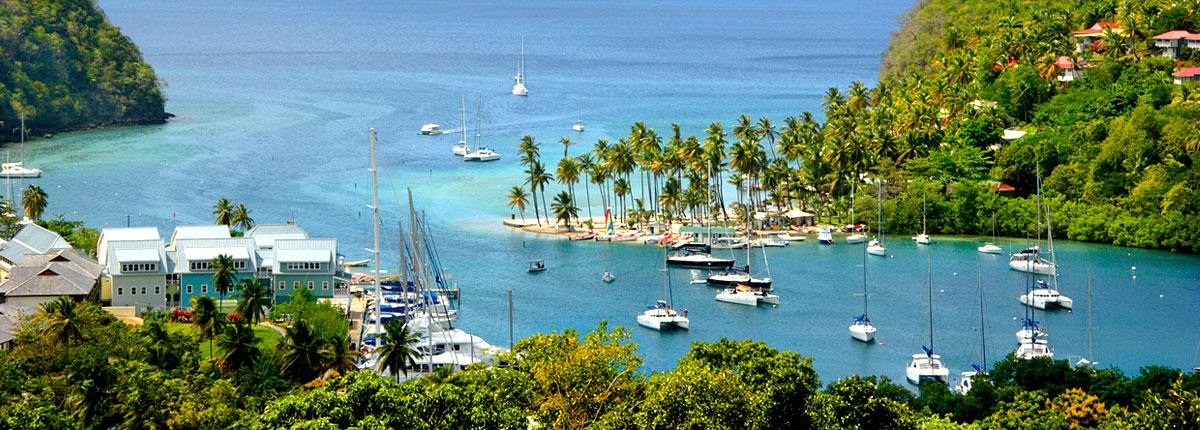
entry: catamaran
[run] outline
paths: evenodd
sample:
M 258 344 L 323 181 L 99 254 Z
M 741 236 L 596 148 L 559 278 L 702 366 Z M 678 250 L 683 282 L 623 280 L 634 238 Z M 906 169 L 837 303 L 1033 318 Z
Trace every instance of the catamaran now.
M 670 275 L 664 261 L 663 273 L 664 271 L 664 289 L 665 299 L 657 300 L 655 304 L 647 306 L 647 309 L 638 315 L 637 322 L 640 326 L 659 331 L 670 328 L 676 328 L 685 330 L 689 329 L 689 322 L 686 309 L 681 315 L 673 306 L 673 297 L 671 289 Z
M 479 142 L 480 137 L 481 111 L 481 99 L 480 97 L 477 119 L 477 129 L 475 151 L 464 154 L 464 162 L 483 162 L 494 161 L 500 159 L 500 155 L 495 151 L 489 147 L 489 148 L 482 147 Z
M 452 148 L 452 154 L 459 156 L 464 156 L 471 151 L 469 146 L 468 146 L 466 141 L 467 137 L 467 128 L 465 120 L 465 93 L 462 96 L 462 106 L 461 110 L 462 116 L 462 131 L 463 137 L 457 145 Z
M 913 355 L 912 360 L 906 370 L 906 376 L 909 382 L 918 386 L 924 382 L 935 381 L 942 384 L 947 384 L 949 379 L 949 369 L 944 366 L 939 355 L 934 354 L 932 296 L 931 256 L 927 265 L 929 308 L 929 339 L 930 343 L 929 347 L 922 346 L 923 353 Z
M 718 293 L 715 297 L 717 301 L 743 305 L 756 306 L 760 304 L 768 304 L 777 305 L 779 302 L 779 297 L 761 288 L 753 288 L 746 285 L 739 285 L 733 288 L 728 288 Z
M 517 96 L 527 96 L 528 91 L 525 85 L 525 57 L 524 48 L 525 42 L 524 37 L 522 37 L 521 49 L 521 53 L 517 63 L 517 72 L 514 78 L 515 82 L 512 91 L 512 93 Z
M 1073 300 L 1066 296 L 1062 295 L 1055 289 L 1051 288 L 1047 282 L 1043 280 L 1037 280 L 1026 294 L 1019 296 L 1019 300 L 1022 304 L 1043 310 L 1048 309 L 1062 309 L 1071 310 L 1073 306 Z
M 769 272 L 769 266 L 767 266 L 767 277 L 763 278 L 753 278 L 750 268 L 751 253 L 752 247 L 746 246 L 746 265 L 743 267 L 732 267 L 719 273 L 712 275 L 707 278 L 707 283 L 714 285 L 732 286 L 743 285 L 753 288 L 771 290 L 772 282 Z M 752 221 L 750 211 L 746 211 L 747 239 L 752 231 Z M 764 266 L 767 264 L 767 259 L 765 247 L 763 249 Z

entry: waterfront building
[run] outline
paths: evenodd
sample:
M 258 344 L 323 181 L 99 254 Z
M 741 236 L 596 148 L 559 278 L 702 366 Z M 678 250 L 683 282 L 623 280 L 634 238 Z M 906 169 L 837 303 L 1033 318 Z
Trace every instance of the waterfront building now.
M 269 267 L 272 288 L 275 293 L 275 302 L 280 303 L 289 301 L 291 296 L 299 289 L 308 289 L 316 298 L 332 298 L 336 287 L 335 275 L 337 270 L 336 251 L 336 239 L 279 239 L 274 242 L 273 258 Z
M 1173 73 L 1172 75 L 1174 84 L 1182 84 L 1186 82 L 1195 82 L 1200 81 L 1200 67 L 1194 67 L 1190 68 L 1187 68 Z
M 99 297 L 101 301 L 116 307 L 133 307 L 135 315 L 154 307 L 161 310 L 178 300 L 179 288 L 166 285 L 169 270 L 163 241 L 156 227 L 137 227 L 133 228 L 111 228 L 102 230 L 97 243 L 97 260 L 102 268 L 101 285 Z
M 181 307 L 190 307 L 191 298 L 198 295 L 204 295 L 221 300 L 222 294 L 216 290 L 213 284 L 213 276 L 216 270 L 211 264 L 213 259 L 220 255 L 227 255 L 232 259 L 235 272 L 232 289 L 224 293 L 225 300 L 230 295 L 236 293 L 236 284 L 247 278 L 255 277 L 258 267 L 258 261 L 254 241 L 247 237 L 203 238 L 179 238 L 178 228 L 172 243 L 173 248 L 167 252 L 168 257 L 173 259 L 173 272 L 180 288 L 179 302 Z
M 72 249 L 71 245 L 58 234 L 35 224 L 30 223 L 25 225 L 13 238 L 6 242 L 0 243 L 0 281 L 6 279 L 13 268 L 21 264 L 26 256 L 30 255 L 45 254 L 57 250 Z
M 1094 48 L 1096 43 L 1102 39 L 1105 31 L 1109 29 L 1118 34 L 1124 34 L 1124 29 L 1120 28 L 1113 22 L 1099 22 L 1086 29 L 1072 32 L 1072 37 L 1075 43 L 1076 49 L 1076 53 L 1082 53 L 1090 47 Z

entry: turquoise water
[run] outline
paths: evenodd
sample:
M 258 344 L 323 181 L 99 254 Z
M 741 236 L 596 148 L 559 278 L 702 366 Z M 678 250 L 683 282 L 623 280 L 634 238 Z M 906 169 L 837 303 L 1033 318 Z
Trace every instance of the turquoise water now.
M 365 258 L 370 236 L 366 128 L 376 127 L 381 141 L 383 222 L 394 227 L 406 187 L 431 219 L 442 258 L 465 288 L 461 325 L 499 345 L 508 342 L 506 291 L 514 290 L 517 337 L 564 328 L 588 329 L 603 319 L 631 328 L 651 369 L 669 368 L 693 341 L 752 338 L 811 356 L 825 380 L 856 373 L 887 375 L 899 381 L 909 357 L 926 342 L 926 254 L 933 259 L 936 348 L 954 370 L 966 369 L 979 353 L 976 270 L 983 269 L 990 358 L 1012 351 L 1024 276 L 1008 270 L 1002 257 L 976 254 L 974 240 L 937 237 L 934 247 L 920 249 L 906 239 L 891 242 L 892 258 L 867 260 L 873 319 L 879 327 L 879 345 L 862 345 L 849 339 L 846 327 L 860 310 L 861 248 L 804 243 L 768 253 L 782 305 L 759 309 L 715 303 L 715 288 L 687 283 L 696 273 L 672 269 L 675 301 L 692 315 L 692 331 L 660 334 L 636 327 L 634 316 L 661 293 L 660 248 L 629 244 L 574 243 L 503 229 L 505 192 L 523 176 L 513 154 L 520 135 L 531 134 L 544 144 L 543 157 L 556 163 L 563 135 L 582 143 L 570 150 L 577 155 L 600 138 L 618 139 L 638 119 L 666 134 L 671 122 L 680 122 L 685 134 L 698 133 L 712 120 L 731 125 L 739 114 L 782 118 L 818 108 L 825 88 L 875 79 L 879 58 L 895 20 L 910 4 L 890 1 L 764 2 L 749 6 L 713 2 L 537 2 L 516 7 L 482 2 L 294 2 L 178 1 L 152 5 L 132 0 L 101 0 L 112 22 L 136 41 L 167 86 L 168 110 L 178 116 L 170 124 L 65 134 L 27 147 L 28 163 L 47 171 L 37 182 L 49 191 L 50 213 L 63 213 L 98 227 L 132 225 L 157 225 L 165 236 L 177 224 L 210 224 L 211 205 L 223 196 L 248 205 L 259 223 L 294 220 L 316 237 L 336 237 L 349 259 Z M 1086 268 L 1094 269 L 1096 360 L 1131 371 L 1150 363 L 1189 367 L 1197 340 L 1200 260 L 1193 256 L 1060 241 L 1061 290 L 1075 299 L 1078 311 L 1044 316 L 1057 356 L 1087 353 Z M 473 129 L 476 103 L 482 104 L 483 140 L 506 157 L 497 163 L 467 165 L 448 151 L 459 136 L 417 136 L 420 125 L 433 121 L 451 130 L 460 128 L 459 103 L 464 92 Z M 516 98 L 509 93 L 521 36 L 526 37 L 529 98 Z M 524 273 L 526 259 L 545 258 L 551 269 L 537 276 Z M 579 105 L 588 131 L 570 131 Z M 598 281 L 605 269 L 619 276 L 611 286 Z M 1010 252 L 1024 243 L 1001 243 Z M 394 245 L 383 257 L 395 261 Z

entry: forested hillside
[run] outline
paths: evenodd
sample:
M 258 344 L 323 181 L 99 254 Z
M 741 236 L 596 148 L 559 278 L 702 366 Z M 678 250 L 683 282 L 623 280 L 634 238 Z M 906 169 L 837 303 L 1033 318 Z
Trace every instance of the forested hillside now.
M 136 45 L 108 22 L 102 11 L 90 0 L 0 0 L 0 132 L 0 141 L 18 139 L 21 112 L 25 114 L 27 132 L 39 135 L 48 132 L 110 125 L 158 123 L 166 119 L 164 94 L 152 68 L 144 62 Z

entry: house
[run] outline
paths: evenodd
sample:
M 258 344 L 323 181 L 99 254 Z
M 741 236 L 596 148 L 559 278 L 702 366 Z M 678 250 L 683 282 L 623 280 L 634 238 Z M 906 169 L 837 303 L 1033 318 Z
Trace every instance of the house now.
M 252 238 L 255 242 L 258 249 L 273 249 L 275 241 L 281 239 L 308 239 L 307 233 L 297 225 L 293 224 L 260 224 L 256 225 L 246 232 L 245 237 Z
M 58 234 L 35 224 L 27 224 L 10 240 L 0 245 L 0 281 L 6 279 L 13 268 L 21 264 L 27 255 L 46 254 L 56 250 L 72 249 L 71 245 Z
M 235 273 L 234 278 L 235 285 L 243 279 L 255 277 L 258 269 L 258 260 L 254 240 L 246 237 L 204 238 L 180 238 L 178 228 L 172 242 L 173 248 L 169 248 L 164 254 L 171 262 L 173 278 L 177 278 L 181 291 L 178 304 L 182 307 L 189 307 L 191 298 L 200 295 L 204 295 L 219 299 L 223 295 L 213 287 L 212 277 L 216 270 L 211 264 L 212 260 L 220 255 L 228 255 L 233 261 Z M 225 298 L 237 291 L 235 290 L 223 292 Z
M 106 264 L 106 259 L 108 255 L 107 250 L 110 243 L 119 241 L 156 240 L 161 244 L 162 240 L 157 228 L 155 227 L 135 227 L 131 228 L 107 228 L 102 230 L 98 238 L 96 252 L 97 260 L 102 266 Z
M 1172 73 L 1174 84 L 1182 84 L 1186 82 L 1195 82 L 1200 81 L 1200 67 L 1194 67 L 1188 68 Z
M 1061 71 L 1057 76 L 1057 80 L 1061 82 L 1067 82 L 1083 77 L 1086 69 L 1095 67 L 1096 65 L 1088 64 L 1086 60 L 1082 58 L 1077 58 L 1073 61 L 1068 56 L 1060 56 L 1058 60 L 1053 65 Z
M 779 210 L 763 211 L 756 211 L 754 217 L 757 228 L 767 228 L 773 226 L 786 226 L 790 225 L 799 226 L 809 226 L 815 224 L 813 215 L 798 208 L 794 208 L 786 211 Z
M 169 304 L 178 300 L 178 286 L 171 287 L 167 285 L 168 268 L 164 243 L 160 238 L 143 240 L 125 240 L 111 242 L 107 244 L 103 270 L 100 299 L 116 307 L 134 307 L 137 314 L 149 309 L 165 309 Z
M 1087 48 L 1103 38 L 1104 32 L 1109 29 L 1118 34 L 1124 34 L 1124 29 L 1119 27 L 1113 22 L 1099 22 L 1086 29 L 1072 32 L 1072 37 L 1075 43 L 1077 53 L 1083 53 Z
M 1177 58 L 1181 48 L 1187 46 L 1190 38 L 1194 37 L 1200 41 L 1200 34 L 1193 34 L 1187 31 L 1181 30 L 1173 30 L 1162 34 L 1154 36 L 1156 47 L 1162 48 L 1162 56 L 1170 58 Z
M 22 263 L 13 267 L 7 279 L 0 283 L 0 303 L 13 303 L 33 308 L 62 296 L 67 296 L 78 301 L 98 296 L 101 267 L 97 262 L 70 249 L 66 249 L 47 254 L 28 255 L 24 256 Z
M 273 259 L 269 262 L 264 259 L 264 265 L 270 265 L 271 282 L 273 286 L 276 304 L 288 301 L 298 289 L 306 288 L 318 298 L 332 298 L 336 286 L 334 278 L 337 270 L 336 239 L 278 239 L 274 242 Z
M 216 225 L 205 225 L 203 226 L 179 226 L 175 229 L 167 246 L 171 250 L 176 249 L 176 242 L 180 240 L 191 239 L 219 239 L 231 237 L 228 226 Z

